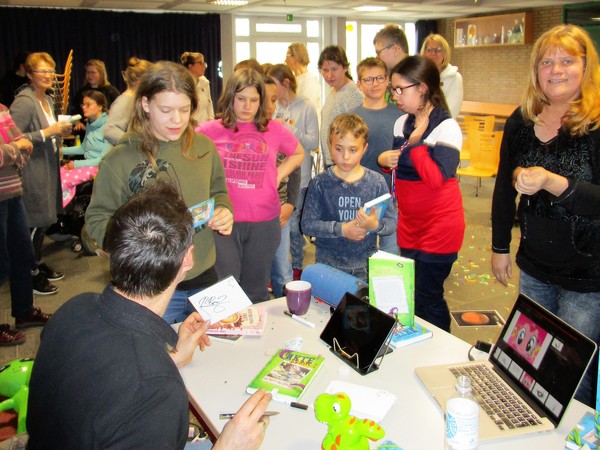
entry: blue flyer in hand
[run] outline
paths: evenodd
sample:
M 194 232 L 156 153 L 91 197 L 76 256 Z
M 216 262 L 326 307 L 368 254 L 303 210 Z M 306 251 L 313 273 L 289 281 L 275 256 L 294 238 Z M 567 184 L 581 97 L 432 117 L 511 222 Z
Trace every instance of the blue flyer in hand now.
M 210 198 L 210 199 L 195 205 L 187 209 L 191 212 L 193 218 L 195 231 L 197 232 L 205 228 L 206 228 L 206 223 L 213 217 L 214 209 L 214 198 Z

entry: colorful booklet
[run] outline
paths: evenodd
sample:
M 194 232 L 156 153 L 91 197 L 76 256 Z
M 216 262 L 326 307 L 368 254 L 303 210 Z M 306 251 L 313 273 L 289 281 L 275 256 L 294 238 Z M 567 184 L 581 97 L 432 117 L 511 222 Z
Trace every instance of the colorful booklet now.
M 370 215 L 374 207 L 376 211 L 376 216 L 379 221 L 383 217 L 388 206 L 391 200 L 391 194 L 387 193 L 367 202 L 363 205 L 363 209 L 366 214 Z
M 262 388 L 271 393 L 274 400 L 287 403 L 298 400 L 310 383 L 314 378 L 324 362 L 324 357 L 290 350 L 280 349 L 270 360 L 250 383 L 246 389 L 247 394 L 251 394 Z
M 214 198 L 210 198 L 210 199 L 195 205 L 187 209 L 191 212 L 193 217 L 194 227 L 197 232 L 205 228 L 208 221 L 213 217 L 214 211 Z
M 566 438 L 565 448 L 574 450 L 585 449 L 593 450 L 600 448 L 600 412 L 596 411 L 597 412 L 587 412 L 575 426 Z
M 407 346 L 430 338 L 432 337 L 432 331 L 415 322 L 413 326 L 408 326 L 398 325 L 391 338 L 390 345 L 393 349 Z
M 207 331 L 207 335 L 242 335 L 259 336 L 263 334 L 265 327 L 267 316 L 266 309 L 255 306 L 251 307 L 233 314 L 211 325 Z
M 414 260 L 382 251 L 378 251 L 369 258 L 368 266 L 369 270 L 369 301 L 379 309 L 395 317 L 397 321 L 406 326 L 414 326 Z

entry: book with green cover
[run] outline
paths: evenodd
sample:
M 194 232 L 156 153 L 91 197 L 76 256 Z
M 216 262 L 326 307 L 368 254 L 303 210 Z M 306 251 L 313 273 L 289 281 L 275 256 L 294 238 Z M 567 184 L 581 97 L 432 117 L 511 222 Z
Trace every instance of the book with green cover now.
M 271 393 L 274 400 L 287 403 L 298 400 L 303 393 L 314 378 L 326 359 L 322 356 L 282 349 L 280 349 L 269 361 L 249 384 L 246 389 L 247 394 L 251 394 L 262 388 Z
M 406 326 L 414 326 L 414 260 L 382 251 L 378 251 L 369 258 L 369 299 L 372 304 L 381 310 L 395 317 L 397 321 Z

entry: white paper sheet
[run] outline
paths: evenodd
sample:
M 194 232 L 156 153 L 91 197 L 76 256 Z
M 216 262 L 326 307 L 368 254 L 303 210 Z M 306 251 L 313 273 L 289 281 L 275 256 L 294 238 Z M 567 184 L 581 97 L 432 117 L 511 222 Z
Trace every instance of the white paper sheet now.
M 190 302 L 203 318 L 213 324 L 252 305 L 251 301 L 239 285 L 233 276 L 226 278 L 206 289 L 190 297 Z

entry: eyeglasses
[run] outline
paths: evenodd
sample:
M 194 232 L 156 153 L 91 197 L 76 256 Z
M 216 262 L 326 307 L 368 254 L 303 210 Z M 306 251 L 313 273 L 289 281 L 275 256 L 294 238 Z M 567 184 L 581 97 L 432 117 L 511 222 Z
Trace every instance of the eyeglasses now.
M 52 75 L 56 73 L 56 71 L 54 70 L 32 70 L 33 73 L 44 74 L 48 74 Z
M 379 83 L 384 83 L 386 80 L 386 76 L 379 76 L 375 77 L 366 77 L 360 80 L 363 82 L 368 85 L 372 85 L 376 80 Z
M 403 91 L 411 87 L 413 87 L 418 85 L 421 83 L 414 83 L 412 84 L 407 86 L 401 87 L 400 86 L 392 88 L 393 92 L 394 92 L 398 95 L 402 95 Z
M 427 47 L 426 50 L 427 53 L 434 54 L 432 53 L 438 54 L 444 52 L 444 49 L 440 47 L 438 48 L 431 47 Z
M 196 65 L 194 64 L 200 64 L 205 66 L 203 67 L 207 67 L 207 63 L 203 61 L 196 61 L 192 64 Z
M 93 102 L 85 102 L 80 105 L 83 109 L 84 107 L 87 108 L 93 106 L 97 103 Z
M 394 44 L 392 43 L 378 50 L 376 50 L 376 55 L 379 57 L 384 50 L 391 48 Z

